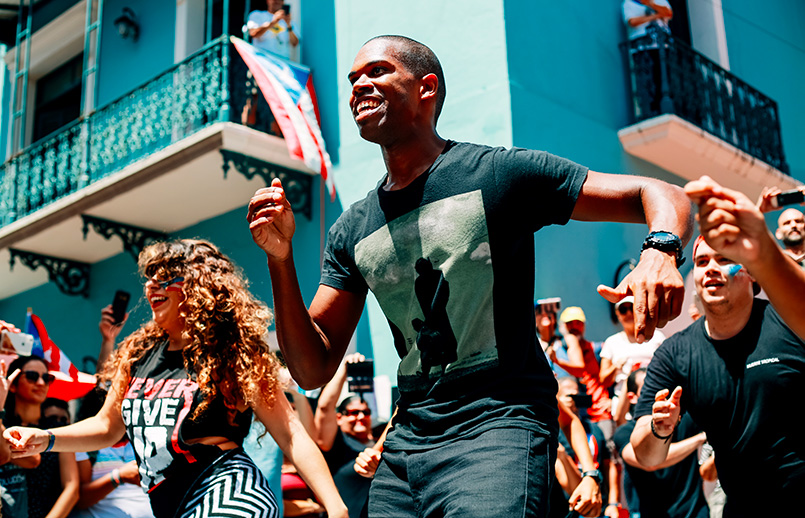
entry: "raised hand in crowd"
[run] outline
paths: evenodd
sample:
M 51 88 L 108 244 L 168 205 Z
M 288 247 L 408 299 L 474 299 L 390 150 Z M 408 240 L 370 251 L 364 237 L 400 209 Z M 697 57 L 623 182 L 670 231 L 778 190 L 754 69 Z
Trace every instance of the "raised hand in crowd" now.
M 373 446 L 366 449 L 358 455 L 355 461 L 354 469 L 360 475 L 366 478 L 373 478 L 380 462 L 384 443 L 387 435 L 392 426 L 393 420 L 397 410 L 396 407 L 394 413 L 386 425 L 382 433 Z
M 0 320 L 0 331 L 6 331 L 14 333 L 20 333 L 20 329 L 15 326 L 12 324 L 3 320 Z
M 677 387 L 671 392 L 667 389 L 660 390 L 655 396 L 655 402 L 652 407 L 652 428 L 658 436 L 669 436 L 674 430 L 679 421 L 681 414 L 680 402 L 682 394 L 682 387 Z
M 783 192 L 779 187 L 773 186 L 765 186 L 762 190 L 760 195 L 756 203 L 757 208 L 762 212 L 766 213 L 784 208 L 777 205 L 774 201 L 777 195 Z M 799 186 L 798 189 L 805 194 L 805 186 Z M 801 205 L 805 205 L 804 201 Z
M 116 323 L 113 314 L 112 304 L 111 304 L 102 309 L 101 314 L 101 319 L 99 323 L 99 329 L 102 339 L 98 359 L 97 370 L 100 370 L 101 366 L 113 352 L 116 340 L 127 320 L 130 313 L 126 313 L 121 321 Z
M 690 199 L 699 206 L 697 217 L 702 235 L 708 244 L 723 255 L 750 268 L 765 259 L 772 250 L 778 247 L 761 212 L 756 205 L 742 193 L 725 188 L 707 176 L 703 176 L 699 180 L 690 182 L 685 186 L 685 190 Z
M 355 461 L 354 470 L 360 475 L 366 478 L 373 478 L 381 460 L 382 448 L 378 449 L 377 444 L 374 447 L 368 448 L 359 454 Z
M 258 190 L 251 199 L 248 208 L 247 218 L 254 242 L 265 252 L 269 259 L 269 267 L 272 261 L 284 261 L 292 255 L 291 240 L 295 231 L 295 218 L 289 202 L 286 197 L 280 179 L 274 178 L 270 187 Z

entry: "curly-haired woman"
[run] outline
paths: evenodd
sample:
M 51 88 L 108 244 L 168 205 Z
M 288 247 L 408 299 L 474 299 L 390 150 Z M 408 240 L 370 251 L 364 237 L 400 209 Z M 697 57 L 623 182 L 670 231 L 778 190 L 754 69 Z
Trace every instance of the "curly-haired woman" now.
M 184 240 L 151 245 L 140 254 L 139 266 L 146 279 L 144 290 L 154 318 L 124 340 L 112 358 L 105 363 L 103 376 L 112 382 L 104 406 L 95 417 L 51 431 L 14 427 L 5 431 L 15 457 L 45 451 L 92 451 L 115 444 L 126 431 L 134 446 L 143 487 L 147 491 L 156 517 L 201 517 L 226 515 L 227 509 L 257 517 L 277 517 L 277 503 L 263 476 L 241 447 L 250 425 L 250 409 L 254 412 L 320 499 L 331 517 L 346 517 L 346 509 L 334 485 L 319 450 L 302 427 L 277 383 L 277 363 L 263 339 L 272 313 L 252 297 L 234 264 L 208 241 Z

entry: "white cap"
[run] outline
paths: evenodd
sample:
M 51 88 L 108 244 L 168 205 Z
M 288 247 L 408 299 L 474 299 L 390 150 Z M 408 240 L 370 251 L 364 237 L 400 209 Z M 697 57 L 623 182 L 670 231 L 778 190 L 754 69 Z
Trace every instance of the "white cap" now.
M 634 304 L 634 298 L 632 295 L 628 295 L 620 300 L 615 304 L 615 309 L 617 310 L 621 305 L 625 303 L 629 303 Z

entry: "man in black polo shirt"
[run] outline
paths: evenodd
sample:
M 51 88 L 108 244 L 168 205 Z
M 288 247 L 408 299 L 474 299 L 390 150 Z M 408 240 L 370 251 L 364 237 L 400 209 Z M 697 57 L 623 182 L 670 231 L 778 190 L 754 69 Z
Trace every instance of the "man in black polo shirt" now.
M 683 409 L 702 427 L 715 451 L 718 475 L 728 499 L 723 516 L 767 516 L 802 511 L 798 500 L 805 491 L 805 445 L 798 420 L 791 417 L 791 400 L 805 385 L 805 316 L 805 272 L 780 249 L 766 227 L 762 214 L 745 195 L 725 189 L 706 177 L 685 187 L 687 192 L 700 206 L 699 218 L 703 237 L 694 244 L 694 281 L 704 309 L 704 317 L 666 341 L 656 352 L 645 379 L 644 389 L 636 410 L 637 422 L 631 440 L 637 460 L 646 467 L 661 464 L 668 454 L 670 441 Z M 765 289 L 770 302 L 753 297 L 753 285 L 756 280 Z

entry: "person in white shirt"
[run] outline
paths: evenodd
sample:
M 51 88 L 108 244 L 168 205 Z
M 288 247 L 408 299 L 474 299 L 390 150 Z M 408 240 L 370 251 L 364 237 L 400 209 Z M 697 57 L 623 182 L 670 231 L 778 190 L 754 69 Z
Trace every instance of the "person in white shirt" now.
M 642 343 L 637 343 L 634 334 L 634 315 L 633 310 L 634 296 L 627 296 L 618 302 L 615 306 L 617 318 L 624 330 L 607 338 L 601 351 L 601 362 L 600 377 L 603 384 L 614 383 L 614 395 L 612 406 L 612 416 L 619 426 L 618 417 L 622 420 L 624 412 L 618 412 L 618 401 L 623 393 L 625 382 L 631 372 L 642 367 L 646 367 L 657 349 L 666 338 L 658 329 L 649 341 Z
M 299 44 L 299 39 L 291 20 L 290 7 L 281 0 L 267 0 L 267 10 L 263 11 L 259 10 L 252 11 L 249 15 L 246 26 L 254 46 L 273 53 L 290 60 L 290 50 Z

